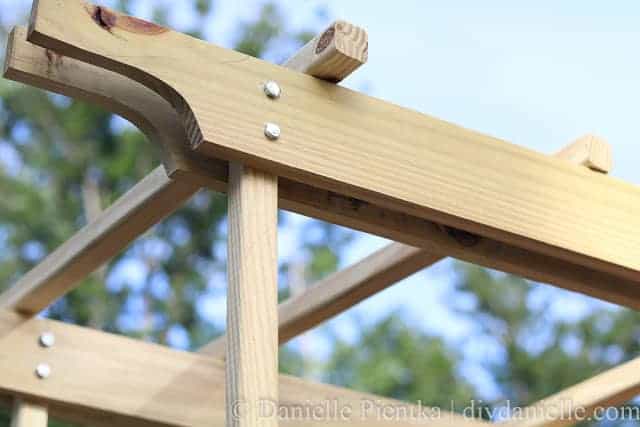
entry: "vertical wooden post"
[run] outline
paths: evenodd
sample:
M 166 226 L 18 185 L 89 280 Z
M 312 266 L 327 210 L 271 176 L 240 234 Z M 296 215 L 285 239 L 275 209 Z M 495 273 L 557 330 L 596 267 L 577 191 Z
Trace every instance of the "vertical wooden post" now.
M 12 416 L 11 427 L 47 427 L 48 423 L 48 415 L 46 407 L 37 405 L 21 400 L 16 400 Z
M 226 373 L 227 427 L 277 427 L 278 377 L 277 257 L 277 177 L 249 168 L 237 163 L 231 163 L 229 179 L 229 212 L 227 330 L 228 337 Z

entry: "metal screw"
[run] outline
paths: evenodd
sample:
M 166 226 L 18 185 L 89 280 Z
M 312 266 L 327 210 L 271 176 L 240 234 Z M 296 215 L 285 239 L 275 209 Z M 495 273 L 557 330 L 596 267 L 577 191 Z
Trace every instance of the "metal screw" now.
M 55 336 L 53 333 L 49 332 L 45 332 L 40 335 L 39 340 L 40 345 L 45 348 L 49 348 L 53 346 L 55 343 Z
M 51 373 L 51 368 L 48 364 L 44 363 L 40 363 L 36 368 L 35 372 L 38 378 L 43 379 L 45 379 L 49 377 Z
M 264 133 L 267 138 L 271 140 L 275 140 L 279 139 L 281 135 L 281 131 L 280 127 L 276 124 L 272 123 L 265 123 Z
M 277 82 L 273 81 L 267 81 L 264 85 L 264 91 L 267 96 L 268 97 L 272 99 L 278 99 L 281 95 L 281 89 Z

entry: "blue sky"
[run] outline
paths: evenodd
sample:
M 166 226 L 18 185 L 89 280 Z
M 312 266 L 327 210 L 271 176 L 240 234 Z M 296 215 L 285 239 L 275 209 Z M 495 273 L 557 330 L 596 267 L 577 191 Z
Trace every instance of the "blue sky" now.
M 289 21 L 297 28 L 314 28 L 318 30 L 337 17 L 365 27 L 370 34 L 369 63 L 344 83 L 348 87 L 509 141 L 545 153 L 552 153 L 584 133 L 596 133 L 610 141 L 614 152 L 614 176 L 636 184 L 640 183 L 638 136 L 638 101 L 640 97 L 640 60 L 636 52 L 640 42 L 640 2 L 630 0 L 616 2 L 564 0 L 539 0 L 532 2 L 496 1 L 433 1 L 403 0 L 391 2 L 356 0 L 279 0 Z M 470 334 L 474 327 L 452 316 L 445 307 L 452 276 L 450 262 L 444 262 L 376 296 L 329 323 L 330 327 L 346 338 L 354 337 L 360 323 L 372 322 L 390 311 L 399 310 L 417 326 L 438 334 L 446 326 L 449 340 L 455 344 Z M 231 47 L 236 20 L 254 18 L 262 1 L 220 1 L 216 2 L 214 16 L 207 21 L 207 36 L 212 42 Z M 540 288 L 540 301 L 554 299 L 548 310 L 555 316 L 578 317 L 596 302 L 567 292 Z M 344 253 L 344 265 L 354 262 L 386 244 L 383 239 L 360 235 Z M 281 257 L 292 255 L 303 218 L 292 215 L 291 225 L 281 232 Z M 471 359 L 499 358 L 494 346 L 479 343 L 464 350 Z M 321 333 L 312 333 L 303 338 L 311 354 L 327 350 Z M 174 1 L 176 13 L 170 19 L 176 27 L 194 18 L 186 8 L 180 8 L 181 1 Z M 20 0 L 5 0 L 3 20 L 10 22 L 18 14 L 6 13 L 12 7 L 23 11 L 27 2 Z M 224 301 L 217 299 L 206 302 L 207 309 L 215 319 L 223 320 Z M 143 1 L 135 13 L 141 17 L 147 14 L 150 1 Z M 317 12 L 326 8 L 326 18 Z
M 281 0 L 289 16 L 298 27 L 310 23 L 321 26 L 315 13 L 320 6 L 326 6 L 330 18 L 341 18 L 365 27 L 369 33 L 369 62 L 343 84 L 372 95 L 509 141 L 531 149 L 550 154 L 585 133 L 595 133 L 607 139 L 613 147 L 615 164 L 612 175 L 636 184 L 640 183 L 640 175 L 636 163 L 640 153 L 636 139 L 637 105 L 640 95 L 640 61 L 634 53 L 640 43 L 640 2 L 562 1 L 515 2 L 511 1 L 397 1 L 393 2 L 351 1 L 307 1 Z M 414 325 L 440 335 L 446 328 L 448 340 L 454 345 L 462 343 L 475 328 L 452 315 L 445 309 L 452 277 L 451 263 L 446 261 L 429 270 L 418 274 L 363 303 L 348 313 L 329 322 L 330 327 L 347 338 L 355 336 L 360 325 L 374 321 L 387 312 L 399 310 Z M 532 304 L 548 304 L 550 317 L 577 318 L 599 303 L 585 297 L 541 286 L 536 292 Z M 464 346 L 469 362 L 463 369 L 491 396 L 494 391 L 474 362 L 500 359 L 500 351 L 491 343 L 471 341 Z M 345 264 L 355 262 L 387 242 L 363 235 L 345 252 Z M 220 22 L 235 16 L 253 16 L 258 2 L 226 2 L 218 10 Z M 323 349 L 322 335 L 311 333 L 304 345 L 311 355 Z M 222 25 L 212 30 L 211 38 L 218 43 L 226 43 L 229 29 Z

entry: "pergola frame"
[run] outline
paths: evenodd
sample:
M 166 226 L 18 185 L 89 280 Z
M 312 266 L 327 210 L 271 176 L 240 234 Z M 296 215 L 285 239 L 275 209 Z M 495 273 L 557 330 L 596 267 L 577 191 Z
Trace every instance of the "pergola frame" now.
M 588 135 L 549 157 L 335 86 L 367 60 L 368 44 L 365 30 L 343 21 L 334 23 L 280 67 L 78 0 L 36 0 L 29 29 L 18 27 L 12 32 L 6 56 L 5 77 L 100 105 L 132 121 L 165 152 L 165 162 L 0 296 L 0 391 L 9 400 L 15 399 L 14 426 L 46 426 L 47 414 L 90 425 L 155 426 L 207 426 L 277 426 L 277 415 L 265 416 L 250 404 L 238 412 L 234 402 L 274 401 L 289 409 L 334 400 L 354 409 L 348 418 L 279 420 L 288 425 L 416 425 L 416 420 L 385 420 L 362 410 L 361 401 L 427 414 L 430 409 L 280 375 L 276 372 L 278 346 L 405 277 L 450 256 L 635 308 L 640 307 L 639 189 L 606 176 L 612 161 L 605 141 Z M 33 317 L 203 188 L 229 193 L 229 269 L 228 338 L 219 339 L 193 354 Z M 398 241 L 345 270 L 337 273 L 277 307 L 276 217 L 278 207 Z M 568 395 L 576 408 L 621 404 L 639 392 L 638 361 L 632 361 L 537 404 L 560 405 Z M 484 421 L 449 414 L 417 421 L 430 426 L 485 425 Z M 513 426 L 571 426 L 574 414 L 564 413 L 552 420 L 546 417 L 512 421 Z M 42 362 L 54 368 L 50 378 L 38 378 L 33 370 Z M 55 333 L 56 344 L 50 348 L 37 343 L 44 331 Z M 282 135 L 265 134 L 264 123 L 279 124 Z M 267 91 L 266 82 L 276 82 L 283 94 Z

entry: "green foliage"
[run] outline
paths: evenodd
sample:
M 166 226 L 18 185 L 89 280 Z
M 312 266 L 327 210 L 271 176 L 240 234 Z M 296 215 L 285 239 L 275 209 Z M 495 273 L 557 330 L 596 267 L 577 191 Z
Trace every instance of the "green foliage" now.
M 640 315 L 634 311 L 597 305 L 585 316 L 577 320 L 567 320 L 550 315 L 550 308 L 556 299 L 563 298 L 570 304 L 571 298 L 566 291 L 552 289 L 542 285 L 535 285 L 514 276 L 498 274 L 467 264 L 458 264 L 457 291 L 475 300 L 472 308 L 459 308 L 459 313 L 477 324 L 480 334 L 474 335 L 474 339 L 485 339 L 499 344 L 504 354 L 504 360 L 484 364 L 501 390 L 504 401 L 510 401 L 512 407 L 528 405 L 622 363 L 638 354 L 640 331 Z M 536 294 L 544 294 L 542 301 L 531 303 Z M 575 296 L 573 302 L 577 301 L 581 297 Z
M 407 401 L 420 401 L 425 405 L 447 409 L 451 408 L 453 402 L 455 407 L 464 408 L 474 396 L 474 389 L 456 373 L 456 363 L 460 356 L 447 348 L 441 339 L 419 332 L 417 328 L 406 325 L 399 316 L 392 314 L 374 326 L 365 328 L 361 336 L 354 345 L 338 341 L 325 370 L 325 377 L 329 382 L 363 391 Z
M 132 127 L 99 108 L 0 79 L 0 191 L 5 199 L 0 205 L 0 291 L 7 287 L 86 223 L 83 195 L 88 182 L 97 182 L 103 206 L 110 204 L 161 162 L 159 150 Z M 48 310 L 48 317 L 163 343 L 177 345 L 171 333 L 186 336 L 182 345 L 194 349 L 220 333 L 219 326 L 211 322 L 198 307 L 202 299 L 225 292 L 215 280 L 226 270 L 224 253 L 226 202 L 223 196 L 201 192 L 179 211 L 138 240 L 108 265 L 105 272 L 94 274 Z M 577 322 L 550 317 L 548 307 L 555 294 L 549 293 L 549 304 L 531 304 L 533 296 L 542 288 L 527 281 L 459 263 L 452 306 L 459 318 L 469 320 L 478 327 L 471 339 L 495 344 L 504 356 L 482 364 L 500 391 L 501 397 L 490 405 L 498 408 L 505 399 L 516 405 L 529 404 L 638 354 L 640 347 L 640 314 L 598 306 Z M 419 326 L 405 324 L 401 315 L 393 313 L 377 324 L 366 326 L 353 344 L 336 339 L 326 359 L 310 357 L 289 346 L 280 351 L 281 371 L 297 375 L 319 377 L 329 382 L 385 396 L 441 407 L 463 409 L 473 399 L 483 399 L 483 390 L 475 388 L 459 369 L 466 361 L 461 349 L 453 350 L 442 337 L 424 333 Z M 235 48 L 253 56 L 282 58 L 312 37 L 314 31 L 291 31 L 280 8 L 273 3 L 264 4 L 256 20 L 239 23 Z M 312 283 L 338 268 L 341 250 L 352 236 L 348 230 L 313 221 L 304 224 L 298 257 L 306 263 L 305 279 Z M 193 8 L 196 18 L 182 30 L 201 37 L 205 19 L 217 11 L 212 0 L 194 0 L 177 4 Z M 153 10 L 153 18 L 162 22 L 170 19 L 174 5 L 164 2 Z M 281 265 L 281 298 L 289 296 L 289 265 Z M 117 0 L 116 7 L 130 13 L 136 1 Z M 9 426 L 7 412 L 0 412 L 0 426 Z M 456 304 L 463 300 L 471 300 L 473 304 Z M 0 28 L 0 37 L 6 37 L 5 29 Z

